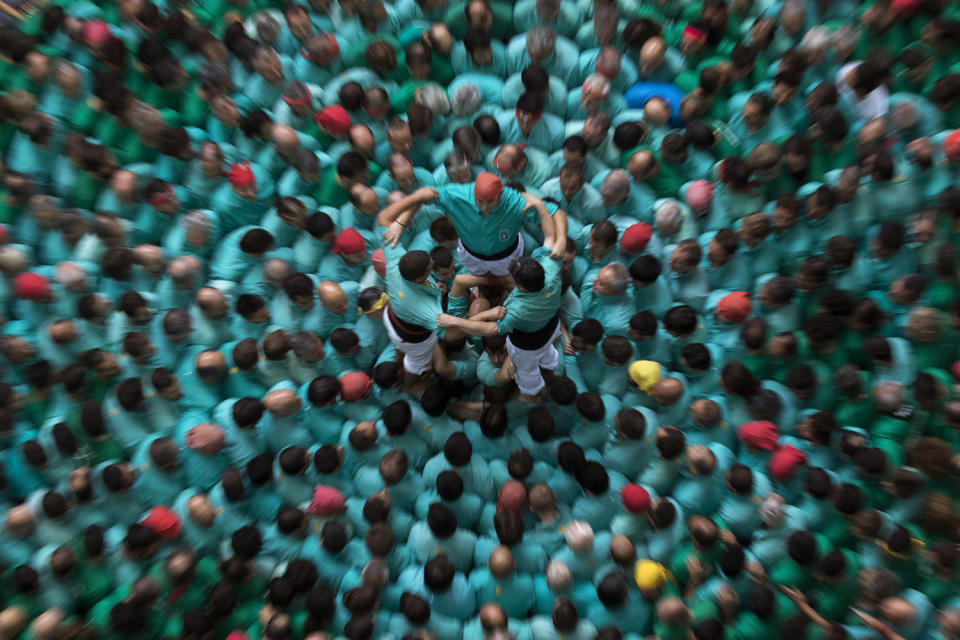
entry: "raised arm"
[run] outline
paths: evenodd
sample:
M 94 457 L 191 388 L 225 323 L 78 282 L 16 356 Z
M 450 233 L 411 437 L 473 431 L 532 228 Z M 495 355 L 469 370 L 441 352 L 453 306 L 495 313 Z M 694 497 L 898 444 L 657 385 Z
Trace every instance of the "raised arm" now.
M 552 259 L 562 260 L 566 249 L 566 242 L 568 226 L 567 221 L 567 214 L 562 208 L 558 208 L 552 217 L 555 228 L 554 244 L 550 245 L 545 242 L 544 246 L 550 250 Z
M 381 210 L 378 216 L 378 225 L 388 228 L 384 231 L 384 239 L 391 247 L 395 246 L 403 232 L 421 206 L 437 198 L 438 194 L 437 189 L 430 187 L 422 187 Z
M 532 207 L 537 213 L 542 231 L 544 235 L 544 246 L 549 248 L 552 253 L 557 235 L 557 229 L 553 218 L 540 198 L 532 194 L 524 193 L 523 196 L 527 204 L 525 211 Z M 565 238 L 565 232 L 563 237 Z

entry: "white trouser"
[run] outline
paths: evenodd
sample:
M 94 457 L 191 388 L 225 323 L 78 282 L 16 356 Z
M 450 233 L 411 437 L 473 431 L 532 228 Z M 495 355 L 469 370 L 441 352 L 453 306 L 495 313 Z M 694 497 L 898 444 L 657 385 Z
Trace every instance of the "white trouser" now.
M 540 369 L 551 370 L 556 368 L 559 362 L 558 352 L 554 344 L 560 333 L 560 323 L 558 322 L 554 333 L 545 345 L 535 350 L 526 350 L 515 347 L 508 336 L 506 342 L 508 353 L 516 368 L 514 379 L 521 393 L 529 395 L 534 395 L 544 388 L 545 383 Z
M 396 349 L 404 354 L 403 364 L 405 371 L 415 375 L 420 375 L 430 369 L 433 349 L 438 340 L 437 334 L 433 333 L 424 341 L 415 343 L 403 341 L 397 333 L 385 312 L 382 317 L 388 336 Z
M 484 275 L 488 273 L 498 276 L 503 276 L 508 275 L 508 268 L 511 261 L 523 254 L 524 244 L 522 236 L 518 233 L 518 243 L 516 249 L 508 256 L 504 258 L 492 261 L 487 261 L 480 258 L 471 253 L 464 247 L 463 243 L 458 240 L 458 255 L 463 266 L 473 275 Z

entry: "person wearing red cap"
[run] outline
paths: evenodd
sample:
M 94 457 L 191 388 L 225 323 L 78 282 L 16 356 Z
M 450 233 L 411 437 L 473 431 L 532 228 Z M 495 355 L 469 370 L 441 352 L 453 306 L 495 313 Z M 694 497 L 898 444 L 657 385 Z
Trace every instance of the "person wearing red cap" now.
M 32 272 L 28 272 L 17 275 L 13 280 L 13 291 L 15 296 L 20 299 L 40 303 L 50 302 L 53 298 L 53 291 L 48 280 L 41 275 Z
M 345 228 L 339 232 L 332 246 L 332 251 L 321 260 L 316 276 L 321 280 L 329 280 L 337 282 L 357 282 L 361 279 L 369 264 L 368 253 L 366 243 L 363 237 L 355 228 Z
M 770 421 L 762 420 L 741 424 L 737 430 L 737 434 L 741 444 L 741 450 L 739 456 L 739 461 L 753 468 L 764 469 L 772 455 L 778 448 L 780 436 L 777 426 Z
M 631 257 L 644 251 L 647 247 L 653 235 L 653 229 L 650 224 L 643 222 L 638 222 L 626 228 L 623 232 L 619 241 L 621 254 Z
M 455 227 L 459 236 L 458 253 L 462 264 L 471 274 L 503 276 L 508 275 L 508 266 L 513 259 L 523 254 L 523 239 L 519 232 L 528 210 L 532 209 L 538 217 L 541 230 L 546 238 L 544 244 L 556 258 L 562 257 L 565 248 L 566 228 L 566 216 L 560 208 L 551 213 L 541 199 L 531 194 L 523 194 L 512 189 L 505 189 L 501 180 L 493 174 L 482 172 L 472 184 L 448 184 L 437 189 L 419 190 L 395 203 L 395 208 L 389 208 L 389 215 L 381 214 L 381 224 L 388 227 L 384 234 L 385 243 L 394 244 L 419 207 L 436 199 Z
M 372 382 L 370 378 L 366 373 L 360 372 L 352 372 L 344 375 L 340 378 L 340 384 L 341 390 L 340 395 L 341 399 L 347 402 L 357 402 L 361 401 L 367 397 L 372 388 Z
M 246 161 L 241 161 L 231 164 L 226 173 L 227 181 L 213 195 L 210 202 L 210 208 L 220 216 L 219 222 L 223 230 L 232 230 L 242 226 L 257 223 L 272 204 L 275 191 L 275 182 L 260 165 Z
M 182 525 L 176 513 L 166 506 L 160 505 L 151 509 L 146 517 L 139 523 L 151 529 L 158 538 L 167 540 L 175 538 L 180 535 L 182 529 Z
M 336 104 L 324 108 L 316 112 L 313 117 L 316 124 L 319 129 L 321 134 L 318 138 L 322 143 L 326 141 L 325 149 L 332 140 L 344 140 L 351 126 L 352 122 L 349 114 L 343 106 Z

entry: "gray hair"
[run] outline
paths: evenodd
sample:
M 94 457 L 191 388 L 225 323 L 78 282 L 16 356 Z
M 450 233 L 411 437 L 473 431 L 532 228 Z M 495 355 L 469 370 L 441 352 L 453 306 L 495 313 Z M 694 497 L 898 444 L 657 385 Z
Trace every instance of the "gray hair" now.
M 361 577 L 364 584 L 370 584 L 380 589 L 384 588 L 389 583 L 390 573 L 389 565 L 383 559 L 374 557 L 368 562 L 361 571 Z
M 556 592 L 564 591 L 570 588 L 573 580 L 572 572 L 568 565 L 561 561 L 555 560 L 551 560 L 547 566 L 545 572 L 547 585 L 550 590 Z
M 556 32 L 548 26 L 537 26 L 528 31 L 526 37 L 526 47 L 528 52 L 532 58 L 544 58 L 548 57 L 555 47 L 557 36 Z
M 600 190 L 601 194 L 610 197 L 621 195 L 629 190 L 630 186 L 630 177 L 626 170 L 620 169 L 613 169 L 603 179 Z
M 56 266 L 55 271 L 55 278 L 61 284 L 68 287 L 72 285 L 78 285 L 83 283 L 86 278 L 86 272 L 80 265 L 75 262 L 69 261 L 63 261 Z
M 316 348 L 319 339 L 316 334 L 310 331 L 298 331 L 291 336 L 291 348 L 298 359 L 309 359 L 312 350 Z
M 831 33 L 831 44 L 833 48 L 851 48 L 855 47 L 858 37 L 857 29 L 853 26 L 844 24 Z
M 301 81 L 295 81 L 286 85 L 283 94 L 284 98 L 292 101 L 299 102 L 313 98 L 306 84 Z
M 631 280 L 628 270 L 624 265 L 618 262 L 613 262 L 606 266 L 608 267 L 613 274 L 613 275 L 609 282 L 610 286 L 618 292 L 624 292 L 630 284 Z
M 800 13 L 806 16 L 806 9 L 800 0 L 784 0 L 780 10 L 781 17 L 791 13 L 795 14 Z
M 458 116 L 467 116 L 476 112 L 480 107 L 482 103 L 482 95 L 480 90 L 476 85 L 469 83 L 463 83 L 456 87 L 449 96 L 451 109 L 454 114 Z
M 806 50 L 811 50 L 819 52 L 825 51 L 829 47 L 831 40 L 831 34 L 827 29 L 821 26 L 815 26 L 805 33 L 800 44 L 801 49 Z
M 542 9 L 553 11 L 558 10 L 561 4 L 561 0 L 536 0 L 536 7 Z
M 606 77 L 597 73 L 594 73 L 587 77 L 582 86 L 582 91 L 589 94 L 596 95 L 601 95 L 605 98 L 609 95 L 611 86 L 610 80 Z
M 181 224 L 185 231 L 189 233 L 194 232 L 210 232 L 212 225 L 211 220 L 207 213 L 197 208 L 186 213 L 182 219 Z
M 254 23 L 257 36 L 261 41 L 272 44 L 276 41 L 279 33 L 280 24 L 268 11 L 261 11 L 254 15 Z
M 896 574 L 888 569 L 878 568 L 871 569 L 862 569 L 858 576 L 859 589 L 862 596 L 869 601 L 877 603 L 888 597 L 895 595 L 899 589 L 900 580 Z
M 207 91 L 212 90 L 217 90 L 232 87 L 232 72 L 229 66 L 221 62 L 206 62 L 200 69 L 198 76 L 198 82 L 201 88 Z
M 657 226 L 664 226 L 676 232 L 680 228 L 682 221 L 682 211 L 676 202 L 668 200 L 660 205 L 655 214 L 655 222 Z
M 469 169 L 470 164 L 466 155 L 460 151 L 454 151 L 447 154 L 444 159 L 444 168 L 448 174 Z
M 428 107 L 434 115 L 446 115 L 451 110 L 451 105 L 445 90 L 438 85 L 431 84 L 423 87 L 417 92 L 416 99 L 417 103 Z
M 299 148 L 296 153 L 292 165 L 297 172 L 304 173 L 316 173 L 319 169 L 319 160 L 314 152 L 303 148 Z

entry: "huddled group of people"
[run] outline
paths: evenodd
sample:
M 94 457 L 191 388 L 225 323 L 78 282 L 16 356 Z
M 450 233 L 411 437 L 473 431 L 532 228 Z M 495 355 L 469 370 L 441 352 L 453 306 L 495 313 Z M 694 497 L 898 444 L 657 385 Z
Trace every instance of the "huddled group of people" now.
M 960 2 L 934 0 L 6 0 L 0 13 L 0 640 L 960 640 Z

